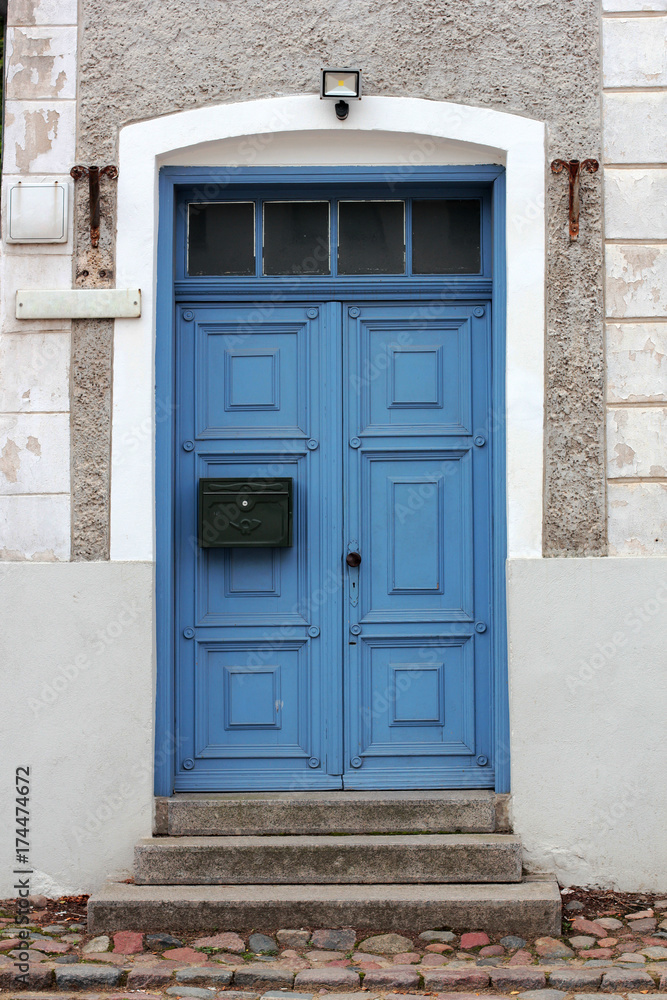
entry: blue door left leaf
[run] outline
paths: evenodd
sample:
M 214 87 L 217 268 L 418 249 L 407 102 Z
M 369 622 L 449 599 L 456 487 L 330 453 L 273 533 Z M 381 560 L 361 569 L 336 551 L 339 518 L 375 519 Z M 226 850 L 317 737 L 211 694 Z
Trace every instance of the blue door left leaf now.
M 340 461 L 336 420 L 340 417 L 339 338 L 330 336 L 326 326 L 334 319 L 331 308 L 273 304 L 261 312 L 254 306 L 224 305 L 178 310 L 178 468 L 176 498 L 177 718 L 179 753 L 175 790 L 298 789 L 341 787 L 341 689 L 340 635 L 342 574 L 340 567 L 341 526 L 339 520 Z M 202 478 L 264 478 L 292 478 L 294 545 L 280 548 L 202 548 L 198 546 L 197 519 L 198 482 Z M 181 447 L 188 440 L 196 443 L 192 451 Z

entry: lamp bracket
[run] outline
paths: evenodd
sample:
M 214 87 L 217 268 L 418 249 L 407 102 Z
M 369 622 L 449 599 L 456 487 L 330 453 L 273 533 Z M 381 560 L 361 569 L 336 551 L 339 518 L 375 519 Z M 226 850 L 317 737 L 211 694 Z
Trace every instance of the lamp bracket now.
M 349 112 L 349 104 L 345 101 L 342 100 L 335 103 L 335 110 L 338 120 L 343 121 L 347 119 Z

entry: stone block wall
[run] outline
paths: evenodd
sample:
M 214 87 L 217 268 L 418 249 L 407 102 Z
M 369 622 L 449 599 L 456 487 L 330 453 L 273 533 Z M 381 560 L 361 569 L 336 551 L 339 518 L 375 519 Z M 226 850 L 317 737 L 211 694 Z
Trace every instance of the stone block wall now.
M 605 199 L 608 529 L 610 555 L 666 555 L 667 549 L 667 0 L 603 0 L 602 24 Z
M 35 245 L 3 243 L 0 265 L 1 284 L 0 321 L 0 560 L 67 561 L 70 557 L 70 429 L 69 414 L 70 324 L 68 320 L 23 322 L 15 320 L 15 290 L 22 288 L 70 288 L 72 280 L 72 223 L 67 244 Z M 19 181 L 63 181 L 71 187 L 69 171 L 74 161 L 76 119 L 77 0 L 13 0 L 9 4 L 6 49 L 5 117 L 2 206 L 6 214 L 8 188 Z

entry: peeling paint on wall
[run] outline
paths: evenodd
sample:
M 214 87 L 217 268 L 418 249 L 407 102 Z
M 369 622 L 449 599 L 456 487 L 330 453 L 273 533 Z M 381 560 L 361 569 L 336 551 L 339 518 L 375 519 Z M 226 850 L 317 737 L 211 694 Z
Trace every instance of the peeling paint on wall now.
M 59 113 L 55 110 L 43 111 L 27 111 L 25 115 L 25 129 L 23 146 L 19 142 L 15 142 L 15 152 L 17 168 L 22 172 L 28 172 L 33 162 L 37 157 L 50 151 L 58 133 Z

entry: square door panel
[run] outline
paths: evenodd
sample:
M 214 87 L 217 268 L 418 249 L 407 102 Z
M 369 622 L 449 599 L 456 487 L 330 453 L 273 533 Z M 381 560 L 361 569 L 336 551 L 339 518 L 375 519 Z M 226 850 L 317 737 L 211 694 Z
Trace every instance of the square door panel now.
M 200 475 L 204 478 L 227 478 L 288 477 L 293 479 L 293 545 L 284 547 L 232 548 L 197 548 L 198 575 L 197 582 L 197 624 L 202 625 L 259 625 L 308 624 L 301 611 L 308 604 L 305 598 L 309 590 L 309 575 L 312 565 L 305 542 L 307 535 L 306 520 L 308 513 L 306 502 L 310 494 L 314 465 L 304 457 L 286 461 L 278 454 L 267 454 L 260 460 L 242 462 L 213 456 L 201 462 Z
M 469 620 L 472 616 L 472 489 L 470 452 L 442 453 L 440 458 L 415 452 L 390 456 L 367 454 L 362 457 L 362 494 L 368 498 L 364 513 L 367 525 L 363 536 L 370 540 L 370 552 L 364 553 L 364 570 L 361 576 L 362 615 L 364 621 L 404 621 Z
M 356 390 L 362 394 L 361 421 L 363 430 L 372 433 L 418 433 L 457 434 L 470 432 L 472 423 L 471 408 L 471 358 L 470 321 L 466 318 L 447 322 L 421 320 L 412 324 L 409 319 L 392 321 L 361 321 L 360 372 L 354 377 Z
M 279 643 L 259 639 L 253 640 L 225 642 L 208 641 L 197 646 L 195 668 L 195 744 L 198 757 L 277 757 L 306 755 L 309 738 L 310 688 L 308 669 L 308 646 L 306 640 Z
M 416 755 L 465 754 L 474 752 L 474 639 L 467 636 L 435 636 L 402 638 L 368 638 L 361 641 L 362 753 L 372 756 L 412 754 Z
M 306 369 L 306 342 L 307 330 L 305 325 L 264 324 L 260 326 L 204 324 L 198 328 L 197 361 L 195 376 L 195 395 L 198 414 L 197 436 L 230 437 L 240 428 L 252 430 L 266 436 L 298 431 L 305 433 Z

